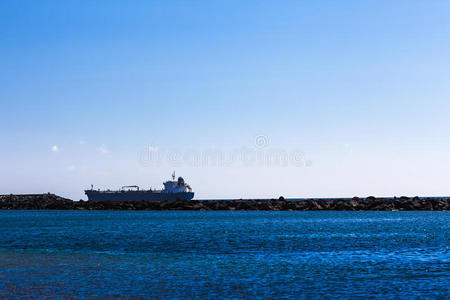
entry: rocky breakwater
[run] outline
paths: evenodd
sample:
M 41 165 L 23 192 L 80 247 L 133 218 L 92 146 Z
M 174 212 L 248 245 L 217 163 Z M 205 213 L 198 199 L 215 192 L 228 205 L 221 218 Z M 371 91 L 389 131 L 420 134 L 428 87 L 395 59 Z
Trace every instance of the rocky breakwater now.
M 53 194 L 47 193 L 49 194 L 28 194 L 12 195 L 0 195 L 0 209 L 21 209 L 26 210 L 37 209 L 35 210 L 44 209 L 73 209 L 75 206 L 73 201 Z
M 406 197 L 394 198 L 377 198 L 373 197 L 363 198 L 356 197 L 351 199 L 310 199 L 298 201 L 285 200 L 282 196 L 278 199 L 266 200 L 234 200 L 200 201 L 196 200 L 186 201 L 179 200 L 175 201 L 152 202 L 142 201 L 74 201 L 51 194 L 34 194 L 32 195 L 0 195 L 0 209 L 49 209 L 72 210 L 237 210 L 248 211 L 253 210 L 276 211 L 318 211 L 322 210 L 337 211 L 397 211 L 426 210 L 430 211 L 435 210 L 450 210 L 450 199 L 446 198 L 421 198 L 417 197 L 411 198 Z

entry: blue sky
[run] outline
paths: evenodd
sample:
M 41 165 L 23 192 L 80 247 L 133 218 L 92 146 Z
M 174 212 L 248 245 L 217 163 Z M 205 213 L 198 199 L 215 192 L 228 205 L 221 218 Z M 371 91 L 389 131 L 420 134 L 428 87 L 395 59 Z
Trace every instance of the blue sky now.
M 93 184 L 98 187 L 115 188 L 130 184 L 157 187 L 175 170 L 192 185 L 198 198 L 277 197 L 296 197 L 426 195 L 450 195 L 447 177 L 449 168 L 450 90 L 450 1 L 113 1 L 0 1 L 0 162 L 0 193 L 54 192 L 75 199 L 84 198 L 83 189 Z M 230 158 L 227 164 L 195 163 L 211 153 Z M 288 157 L 285 164 L 270 163 L 265 160 L 274 150 Z M 241 153 L 249 153 L 253 160 L 246 161 Z

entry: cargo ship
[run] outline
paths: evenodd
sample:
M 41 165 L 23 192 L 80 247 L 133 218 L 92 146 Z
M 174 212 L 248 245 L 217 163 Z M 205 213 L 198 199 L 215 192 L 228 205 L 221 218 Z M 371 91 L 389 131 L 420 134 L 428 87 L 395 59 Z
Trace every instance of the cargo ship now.
M 174 200 L 190 200 L 194 198 L 194 193 L 191 187 L 186 183 L 182 177 L 178 177 L 175 181 L 175 171 L 172 175 L 172 179 L 163 183 L 164 187 L 162 190 L 155 190 L 151 189 L 145 190 L 136 185 L 128 186 L 124 186 L 119 190 L 95 190 L 91 184 L 91 189 L 85 191 L 89 201 L 132 201 L 141 200 L 155 202 Z

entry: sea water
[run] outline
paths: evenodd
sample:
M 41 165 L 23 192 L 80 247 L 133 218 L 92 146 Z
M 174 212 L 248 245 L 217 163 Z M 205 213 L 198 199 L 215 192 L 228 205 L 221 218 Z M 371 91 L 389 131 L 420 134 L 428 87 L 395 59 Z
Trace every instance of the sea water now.
M 323 298 L 332 297 L 355 298 L 450 298 L 450 212 L 291 212 L 227 211 L 0 211 L 0 297 L 79 297 L 132 296 L 164 298 Z

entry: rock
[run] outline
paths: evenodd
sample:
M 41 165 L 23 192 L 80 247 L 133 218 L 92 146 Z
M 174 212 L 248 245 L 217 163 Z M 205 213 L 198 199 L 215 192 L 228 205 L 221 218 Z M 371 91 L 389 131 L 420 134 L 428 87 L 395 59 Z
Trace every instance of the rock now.
M 290 201 L 281 197 L 277 199 L 265 200 L 243 200 L 203 201 L 193 200 L 189 201 L 181 200 L 157 202 L 139 201 L 74 201 L 51 194 L 12 195 L 0 195 L 0 209 L 57 209 L 66 210 L 70 209 L 81 210 L 247 210 L 262 210 L 273 211 L 278 210 L 297 211 L 320 210 L 378 210 L 382 211 L 403 210 L 450 210 L 450 199 L 446 198 L 423 198 L 415 197 L 413 198 L 403 197 L 391 199 L 370 197 L 366 198 L 353 197 L 352 199 L 311 199 L 299 201 Z

